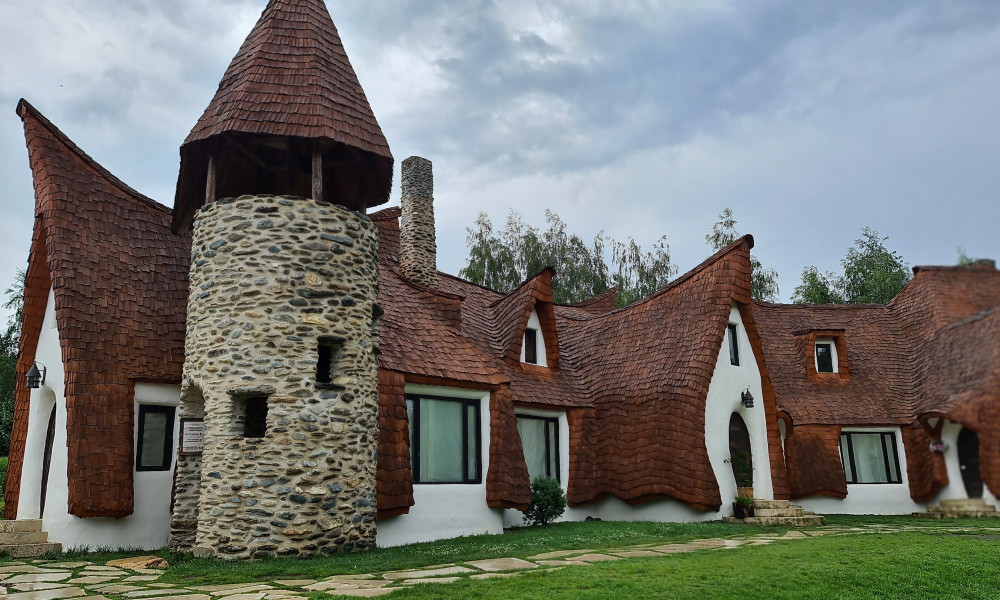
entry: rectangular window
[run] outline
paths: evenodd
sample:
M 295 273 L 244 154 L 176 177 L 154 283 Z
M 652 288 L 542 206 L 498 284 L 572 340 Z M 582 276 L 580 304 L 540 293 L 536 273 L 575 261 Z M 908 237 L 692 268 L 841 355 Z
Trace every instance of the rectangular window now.
M 411 455 L 411 469 L 415 483 L 481 483 L 481 450 L 480 401 L 474 400 L 408 395 L 407 400 Z
M 899 467 L 899 463 L 894 432 L 864 433 L 850 432 L 841 435 L 840 447 L 847 483 L 854 484 L 902 483 Z
M 833 354 L 832 344 L 828 343 L 817 343 L 815 347 L 816 359 L 816 367 L 818 373 L 834 373 Z
M 537 364 L 537 330 L 529 328 L 525 330 L 524 337 L 524 363 Z
M 162 471 L 170 469 L 172 460 L 172 449 L 175 407 L 158 405 L 140 405 L 139 409 L 136 462 L 135 471 Z
M 318 339 L 317 348 L 316 381 L 317 387 L 322 389 L 334 387 L 332 383 L 333 378 L 337 376 L 338 365 L 343 358 L 344 343 L 345 339 L 332 336 L 322 336 Z
M 530 480 L 540 477 L 547 477 L 560 481 L 559 462 L 558 419 L 525 415 L 517 415 L 517 424 Z
M 246 397 L 245 405 L 244 438 L 261 438 L 265 437 L 268 408 L 267 400 L 267 396 Z
M 729 347 L 731 364 L 737 366 L 740 364 L 739 355 L 739 348 L 737 330 L 737 325 L 731 322 L 727 327 L 727 335 L 729 343 Z

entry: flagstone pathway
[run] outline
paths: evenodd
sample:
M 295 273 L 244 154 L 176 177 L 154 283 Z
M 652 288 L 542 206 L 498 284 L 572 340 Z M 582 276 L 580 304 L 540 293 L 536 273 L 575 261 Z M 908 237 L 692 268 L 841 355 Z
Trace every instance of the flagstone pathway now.
M 429 566 L 418 569 L 377 573 L 332 576 L 322 579 L 282 579 L 222 585 L 184 587 L 158 581 L 164 571 L 159 569 L 115 567 L 83 561 L 64 562 L 45 560 L 0 561 L 0 597 L 9 600 L 58 600 L 80 598 L 84 600 L 298 600 L 312 592 L 321 591 L 334 595 L 353 597 L 369 597 L 385 595 L 407 586 L 427 584 L 445 584 L 467 578 L 474 579 L 515 576 L 522 572 L 546 570 L 640 557 L 666 556 L 678 553 L 735 548 L 769 544 L 777 541 L 798 540 L 827 535 L 851 535 L 919 530 L 927 531 L 925 527 L 884 525 L 859 527 L 826 526 L 802 531 L 792 530 L 785 534 L 763 533 L 741 537 L 700 539 L 682 543 L 642 544 L 598 551 L 587 549 L 554 551 L 521 558 L 498 558 Z M 1000 534 L 1000 528 L 934 527 L 935 531 L 955 533 L 977 532 Z

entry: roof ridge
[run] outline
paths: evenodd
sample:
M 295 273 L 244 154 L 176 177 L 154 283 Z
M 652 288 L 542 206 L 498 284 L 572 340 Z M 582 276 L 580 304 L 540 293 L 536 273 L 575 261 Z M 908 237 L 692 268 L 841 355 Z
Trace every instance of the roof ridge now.
M 616 294 L 619 289 L 619 286 L 613 286 L 594 296 L 576 303 L 553 303 L 557 306 L 568 307 L 586 307 L 605 299 L 608 296 L 612 294 Z
M 91 157 L 78 146 L 63 132 L 46 117 L 25 99 L 21 97 L 16 108 L 16 112 L 23 122 L 26 118 L 30 117 L 36 120 L 69 150 L 79 157 L 85 165 L 93 169 L 110 184 L 124 193 L 130 198 L 146 204 L 169 215 L 172 209 L 139 192 L 124 182 Z M 26 136 L 31 134 L 26 131 Z
M 523 282 L 513 289 L 488 305 L 491 309 L 500 303 L 512 297 L 530 284 L 534 284 L 537 279 L 547 272 L 553 277 L 555 274 L 555 268 L 551 266 L 547 266 L 536 273 L 526 278 Z

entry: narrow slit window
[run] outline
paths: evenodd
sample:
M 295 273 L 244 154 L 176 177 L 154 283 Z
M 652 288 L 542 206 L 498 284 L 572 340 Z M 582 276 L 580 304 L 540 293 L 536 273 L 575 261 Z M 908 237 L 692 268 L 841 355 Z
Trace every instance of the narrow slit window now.
M 255 396 L 246 398 L 245 405 L 244 438 L 264 438 L 266 433 L 266 425 L 268 409 L 267 400 L 267 396 Z
M 335 337 L 323 336 L 318 339 L 317 347 L 316 382 L 319 387 L 327 387 L 332 385 L 333 380 L 337 374 L 337 366 L 343 355 L 343 349 L 344 339 Z
M 816 367 L 818 373 L 834 373 L 833 352 L 833 348 L 831 343 L 817 343 L 815 348 L 816 356 Z
M 727 329 L 727 335 L 729 342 L 729 346 L 731 365 L 740 366 L 739 347 L 737 331 L 737 325 L 733 323 L 729 323 Z
M 537 353 L 537 330 L 529 328 L 525 330 L 524 337 L 524 363 L 537 364 L 538 360 Z

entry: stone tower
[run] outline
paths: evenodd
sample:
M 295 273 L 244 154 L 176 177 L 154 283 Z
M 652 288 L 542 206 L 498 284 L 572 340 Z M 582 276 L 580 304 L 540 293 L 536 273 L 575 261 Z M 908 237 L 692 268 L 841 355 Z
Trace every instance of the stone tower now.
M 181 410 L 182 430 L 174 493 L 171 547 L 228 558 L 326 553 L 372 546 L 375 539 L 377 418 L 376 357 L 377 235 L 365 209 L 388 200 L 393 158 L 322 0 L 272 0 L 227 70 L 216 95 L 184 143 L 173 217 L 174 231 L 193 235 Z

